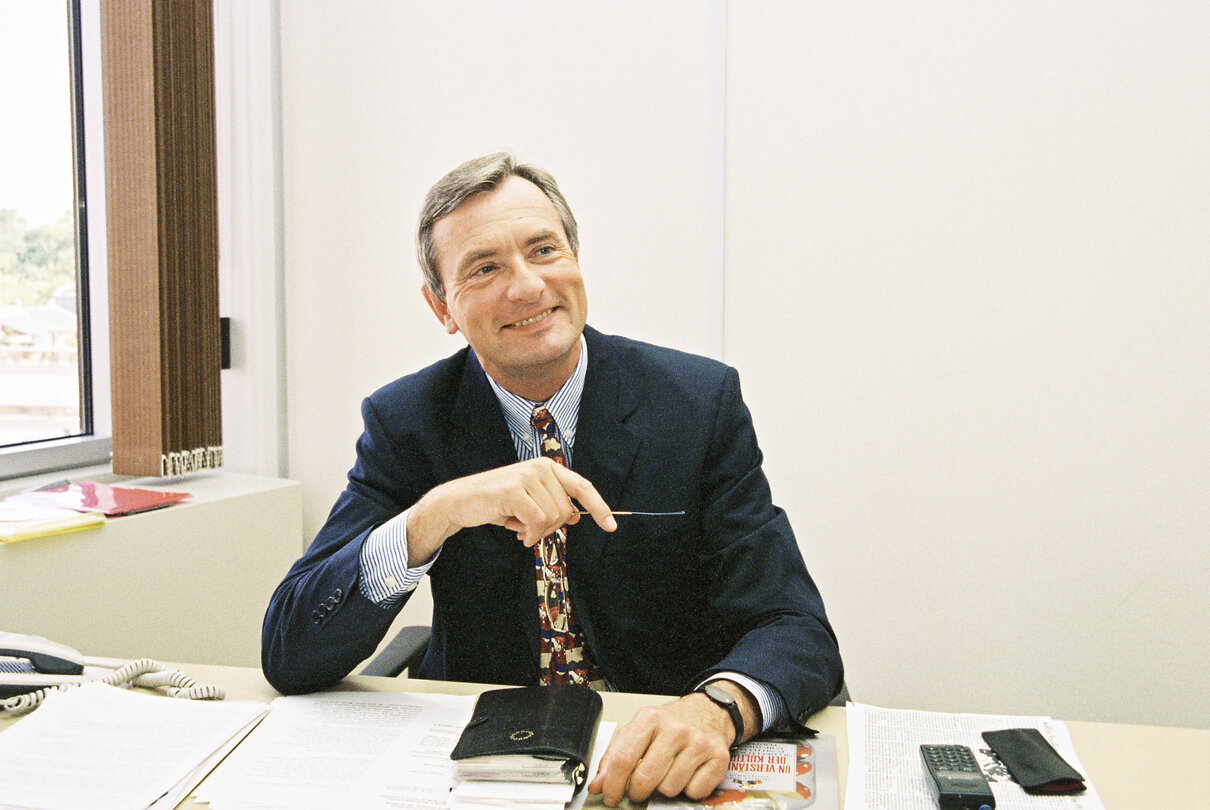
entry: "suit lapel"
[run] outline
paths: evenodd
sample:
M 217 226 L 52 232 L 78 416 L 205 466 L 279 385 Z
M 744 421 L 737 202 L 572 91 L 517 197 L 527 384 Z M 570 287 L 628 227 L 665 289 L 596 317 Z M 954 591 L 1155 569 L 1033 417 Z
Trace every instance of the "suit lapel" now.
M 612 509 L 627 508 L 618 501 L 624 495 L 631 468 L 641 443 L 640 437 L 627 423 L 637 407 L 635 396 L 636 387 L 627 378 L 619 348 L 606 336 L 586 327 L 585 333 L 588 341 L 588 366 L 573 451 L 573 468 L 591 482 Z M 574 528 L 581 539 L 582 564 L 594 565 L 599 556 L 608 535 L 597 527 L 588 515 Z
M 517 459 L 511 437 L 497 401 L 473 351 L 469 350 L 457 394 L 451 410 L 451 428 L 450 443 L 453 461 L 460 476 L 466 476 L 514 463 Z
M 588 367 L 582 396 L 572 457 L 573 469 L 590 481 L 611 509 L 626 508 L 619 503 L 625 494 L 631 468 L 642 441 L 627 423 L 636 408 L 635 387 L 626 375 L 621 349 L 608 337 L 586 327 L 585 334 L 588 346 Z M 603 660 L 605 649 L 597 643 L 591 600 L 584 598 L 576 600 L 576 594 L 586 594 L 598 590 L 589 586 L 588 578 L 600 570 L 600 557 L 610 535 L 603 531 L 590 516 L 583 516 L 577 524 L 569 528 L 568 545 L 568 571 L 574 608 L 587 642 L 594 651 L 597 664 L 609 678 L 610 662 Z

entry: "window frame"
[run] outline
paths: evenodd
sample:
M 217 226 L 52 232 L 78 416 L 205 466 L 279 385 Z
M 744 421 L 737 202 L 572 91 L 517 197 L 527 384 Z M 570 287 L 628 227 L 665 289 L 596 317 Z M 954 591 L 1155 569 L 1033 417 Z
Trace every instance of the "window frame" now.
M 67 0 L 70 71 L 73 85 L 72 100 L 75 200 L 78 341 L 81 396 L 81 432 L 75 436 L 38 440 L 0 448 L 0 480 L 56 470 L 108 463 L 112 453 L 110 422 L 108 313 L 104 167 L 104 141 L 99 0 Z

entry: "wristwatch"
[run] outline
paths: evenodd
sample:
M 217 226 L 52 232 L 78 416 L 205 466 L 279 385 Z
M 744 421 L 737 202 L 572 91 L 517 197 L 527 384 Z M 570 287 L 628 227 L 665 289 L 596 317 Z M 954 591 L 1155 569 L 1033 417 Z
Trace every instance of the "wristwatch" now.
M 694 691 L 704 694 L 710 700 L 727 712 L 735 728 L 735 738 L 732 747 L 738 746 L 743 738 L 745 729 L 742 715 L 736 699 L 726 690 L 714 682 L 710 682 L 697 687 Z

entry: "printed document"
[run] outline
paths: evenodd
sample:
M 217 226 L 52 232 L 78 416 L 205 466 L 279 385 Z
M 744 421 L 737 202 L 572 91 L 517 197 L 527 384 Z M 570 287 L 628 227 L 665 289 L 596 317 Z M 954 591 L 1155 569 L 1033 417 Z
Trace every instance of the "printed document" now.
M 32 810 L 121 810 L 175 807 L 228 751 L 269 711 L 264 703 L 232 701 L 193 701 L 127 690 L 93 682 L 62 692 L 50 692 L 41 706 L 0 734 L 0 808 L 28 808 Z
M 502 810 L 510 808 L 535 808 L 550 803 L 561 809 L 570 801 L 570 810 L 583 806 L 587 790 L 582 790 L 572 799 L 573 786 L 503 781 L 455 782 L 450 755 L 464 726 L 437 729 L 424 739 L 400 737 L 335 807 L 363 810 L 437 810 L 443 808 L 493 807 Z M 592 749 L 589 773 L 586 783 L 591 782 L 616 724 L 599 722 Z
M 980 735 L 983 731 L 1012 728 L 1037 728 L 1072 767 L 1086 776 L 1087 772 L 1078 761 L 1065 725 L 1048 717 L 958 714 L 886 709 L 849 702 L 847 710 L 849 767 L 844 810 L 936 810 L 936 804 L 929 793 L 919 750 L 921 744 L 959 744 L 969 746 L 979 762 L 995 796 L 997 810 L 1105 810 L 1090 782 L 1084 793 L 1068 796 L 1043 796 L 1026 794 L 1012 779 Z
M 349 802 L 346 794 L 370 772 L 386 768 L 409 774 L 411 791 L 405 803 L 383 805 L 393 808 L 446 808 L 450 783 L 449 754 L 473 710 L 474 696 L 410 693 L 330 692 L 275 699 L 268 717 L 201 786 L 194 798 L 210 804 L 213 810 L 243 810 L 250 808 L 304 810 L 328 810 L 358 806 Z

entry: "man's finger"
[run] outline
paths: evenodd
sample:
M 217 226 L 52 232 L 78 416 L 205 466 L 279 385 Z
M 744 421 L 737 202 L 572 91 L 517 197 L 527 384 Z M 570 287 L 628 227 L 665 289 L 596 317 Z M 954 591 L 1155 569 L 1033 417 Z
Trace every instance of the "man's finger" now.
M 579 502 L 593 517 L 594 521 L 605 531 L 614 532 L 617 528 L 617 523 L 608 506 L 592 484 L 588 480 L 571 470 L 560 465 L 555 465 L 553 469 L 564 491 Z
M 654 789 L 666 796 L 674 796 L 683 793 L 691 799 L 702 799 L 709 795 L 722 781 L 726 773 L 729 760 L 729 752 L 718 753 L 705 746 L 699 747 L 694 746 L 684 748 L 677 752 L 674 760 Z M 634 782 L 632 778 L 631 789 L 631 799 L 635 798 L 633 794 Z
M 531 546 L 569 521 L 568 516 L 575 508 L 559 480 L 550 470 L 559 466 L 552 463 L 533 465 L 529 463 L 523 463 L 516 468 L 521 474 L 499 503 L 500 517 L 496 522 L 517 533 L 519 539 L 527 546 Z
M 552 522 L 557 522 L 556 528 L 569 522 L 577 512 L 577 508 L 573 503 L 557 474 L 549 475 L 542 475 L 533 486 L 541 488 L 545 497 L 549 499 L 551 510 L 548 516 Z M 553 465 L 551 470 L 564 469 L 558 465 Z
M 519 538 L 527 545 L 533 545 L 545 535 L 539 532 L 550 522 L 549 514 L 552 504 L 543 504 L 527 491 L 511 496 L 501 507 L 500 524 L 512 531 L 517 532 Z M 544 492 L 538 498 L 546 498 Z
M 706 798 L 720 785 L 726 774 L 730 758 L 710 760 L 700 765 L 689 781 L 683 788 L 683 792 L 691 799 L 698 800 Z
M 655 731 L 654 725 L 643 721 L 641 710 L 639 715 L 621 727 L 611 740 L 600 762 L 598 775 L 589 786 L 589 792 L 601 794 L 604 805 L 611 807 L 616 806 L 625 794 L 632 773 L 638 765 Z

